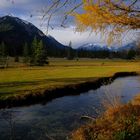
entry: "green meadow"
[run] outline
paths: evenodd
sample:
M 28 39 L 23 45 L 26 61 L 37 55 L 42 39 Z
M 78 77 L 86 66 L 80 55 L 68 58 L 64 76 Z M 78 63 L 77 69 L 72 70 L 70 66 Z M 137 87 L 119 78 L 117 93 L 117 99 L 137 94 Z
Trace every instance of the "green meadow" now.
M 49 65 L 42 67 L 35 67 L 37 66 L 32 67 L 26 66 L 20 63 L 12 65 L 14 66 L 9 68 L 4 69 L 0 69 L 0 99 L 6 99 L 6 98 L 18 95 L 22 96 L 23 95 L 28 94 L 31 90 L 32 94 L 35 91 L 40 91 L 49 89 L 55 89 L 55 88 L 73 84 L 77 84 L 89 81 L 94 80 L 101 77 L 106 77 L 111 76 L 117 72 L 140 72 L 140 61 L 136 61 L 116 60 L 103 59 L 105 60 L 97 59 L 85 59 L 75 60 L 55 59 L 49 59 Z

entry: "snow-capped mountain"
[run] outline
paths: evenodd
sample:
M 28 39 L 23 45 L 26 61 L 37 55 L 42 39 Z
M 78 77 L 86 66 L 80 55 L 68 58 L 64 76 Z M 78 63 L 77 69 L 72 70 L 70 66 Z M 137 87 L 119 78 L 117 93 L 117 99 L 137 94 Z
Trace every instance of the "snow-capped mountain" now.
M 107 46 L 101 46 L 96 44 L 88 43 L 86 44 L 85 44 L 77 48 L 79 50 L 93 51 L 97 51 L 110 50 Z
M 135 42 L 131 42 L 133 43 L 130 43 L 126 45 L 120 47 L 110 46 L 112 47 L 105 46 L 101 46 L 96 44 L 88 43 L 81 46 L 76 49 L 78 50 L 93 51 L 113 51 L 111 52 L 115 51 L 113 52 L 125 51 L 129 51 L 131 49 L 135 49 L 133 50 L 137 49 L 136 43 Z

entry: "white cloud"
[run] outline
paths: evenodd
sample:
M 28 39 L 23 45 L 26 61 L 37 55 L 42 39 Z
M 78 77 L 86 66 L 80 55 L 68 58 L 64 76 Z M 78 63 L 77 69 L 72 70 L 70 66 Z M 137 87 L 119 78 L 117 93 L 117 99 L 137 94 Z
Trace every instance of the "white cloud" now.
M 1 0 L 0 5 L 1 8 L 9 8 L 14 6 L 15 5 L 19 5 L 28 4 L 29 0 Z
M 57 29 L 51 30 L 49 32 L 50 36 L 51 35 L 61 42 L 66 45 L 68 45 L 70 41 L 72 41 L 73 47 L 77 47 L 83 44 L 90 43 L 94 43 L 103 45 L 104 44 L 104 40 L 102 39 L 101 38 L 100 34 L 96 35 L 95 33 L 89 34 L 91 33 L 87 32 L 82 33 L 76 32 L 75 31 L 73 28 L 59 29 L 55 28 Z
M 12 5 L 12 3 L 10 1 L 6 0 L 1 0 L 0 5 L 1 10 L 2 9 L 11 7 Z

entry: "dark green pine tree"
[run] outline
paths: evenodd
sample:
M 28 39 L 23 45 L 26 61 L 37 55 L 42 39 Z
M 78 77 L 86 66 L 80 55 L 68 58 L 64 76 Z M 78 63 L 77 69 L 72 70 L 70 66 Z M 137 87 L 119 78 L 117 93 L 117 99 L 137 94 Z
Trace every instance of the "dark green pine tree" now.
M 67 58 L 68 60 L 72 60 L 73 59 L 72 50 L 72 42 L 70 40 L 69 45 L 67 49 Z
M 37 36 L 35 36 L 32 42 L 30 52 L 30 64 L 34 64 L 35 62 L 35 49 L 36 49 L 38 45 L 38 41 L 36 37 Z
M 127 57 L 127 59 L 134 59 L 136 55 L 136 51 L 132 49 L 131 48 L 128 52 Z
M 40 41 L 39 41 L 38 45 L 35 46 L 34 51 L 34 55 L 33 53 L 34 59 L 34 64 L 39 66 L 43 66 L 46 62 L 47 64 L 47 57 L 46 50 L 43 44 L 42 40 Z
M 38 45 L 38 41 L 36 37 L 37 36 L 35 36 L 32 43 L 31 50 L 31 54 L 34 54 L 35 49 Z
M 4 42 L 2 42 L 0 46 L 0 67 L 7 67 L 8 66 L 8 62 L 7 51 L 6 46 Z
M 23 58 L 24 56 L 23 61 L 24 63 L 28 63 L 30 59 L 30 54 L 29 47 L 27 43 L 25 43 L 23 49 Z
M 0 46 L 0 55 L 1 57 L 5 57 L 7 55 L 5 43 L 3 41 Z

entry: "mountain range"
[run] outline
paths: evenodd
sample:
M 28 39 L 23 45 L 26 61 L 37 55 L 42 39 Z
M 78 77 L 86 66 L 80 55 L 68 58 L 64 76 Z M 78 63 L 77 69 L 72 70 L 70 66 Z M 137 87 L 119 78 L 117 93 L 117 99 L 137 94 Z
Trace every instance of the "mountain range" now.
M 69 49 L 69 47 L 64 45 L 59 42 L 54 38 L 52 36 L 46 35 L 44 33 L 31 23 L 27 21 L 21 19 L 17 17 L 9 16 L 5 16 L 0 18 L 0 45 L 3 41 L 8 48 L 8 51 L 9 55 L 13 56 L 22 54 L 24 44 L 27 43 L 30 47 L 35 36 L 38 40 L 42 40 L 44 45 L 47 49 L 47 54 L 48 56 L 59 57 L 66 57 L 68 53 Z M 107 51 L 112 52 L 123 51 L 127 51 L 131 49 L 136 49 L 136 43 L 134 42 L 131 43 L 121 47 L 115 47 L 101 46 L 96 44 L 88 43 L 81 46 L 76 49 L 72 49 L 71 47 L 72 54 L 73 53 L 78 50 L 89 51 L 93 52 L 94 51 Z
M 137 49 L 136 42 L 131 42 L 133 43 L 130 43 L 126 45 L 120 47 L 116 47 L 112 46 L 111 47 L 105 46 L 101 46 L 96 44 L 88 43 L 81 46 L 76 49 L 78 50 L 93 51 L 108 51 L 115 52 L 128 51 L 132 49 L 135 50 Z

